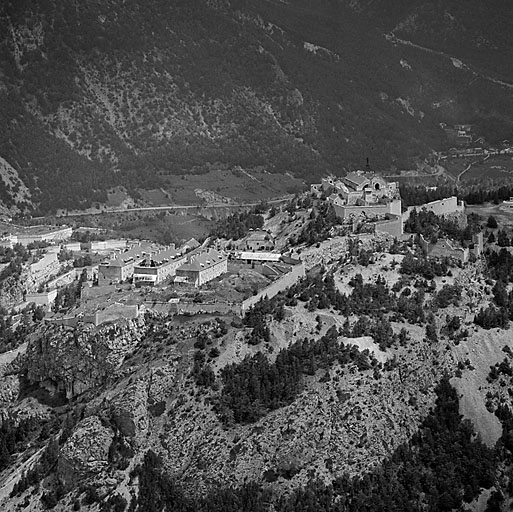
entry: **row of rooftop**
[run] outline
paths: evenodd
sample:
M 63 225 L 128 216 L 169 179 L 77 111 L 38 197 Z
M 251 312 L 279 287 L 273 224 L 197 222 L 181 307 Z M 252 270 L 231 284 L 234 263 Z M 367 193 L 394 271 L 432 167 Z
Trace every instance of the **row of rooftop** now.
M 174 245 L 164 248 L 150 242 L 142 242 L 120 252 L 116 252 L 98 265 L 98 284 L 103 285 L 116 284 L 132 279 L 135 284 L 157 285 L 171 278 L 176 282 L 191 284 L 198 287 L 227 271 L 227 255 L 212 248 L 207 249 L 200 245 L 196 240 L 192 239 L 177 250 Z

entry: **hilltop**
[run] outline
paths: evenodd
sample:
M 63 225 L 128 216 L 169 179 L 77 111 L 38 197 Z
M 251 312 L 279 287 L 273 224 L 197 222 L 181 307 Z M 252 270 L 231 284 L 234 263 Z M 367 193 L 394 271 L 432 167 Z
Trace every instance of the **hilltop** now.
M 513 415 L 511 401 L 513 345 L 508 329 L 513 318 L 511 211 L 485 220 L 451 196 L 412 208 L 399 233 L 383 209 L 386 197 L 394 205 L 398 188 L 380 177 L 352 174 L 339 181 L 330 177 L 285 205 L 260 205 L 220 220 L 202 245 L 193 239 L 168 247 L 142 240 L 101 239 L 102 230 L 78 230 L 68 242 L 71 228 L 18 228 L 2 252 L 1 288 L 18 287 L 1 313 L 0 398 L 0 508 L 40 510 L 220 512 L 226 510 L 297 512 L 416 510 L 447 511 L 467 507 L 476 510 L 510 505 Z M 356 197 L 355 187 L 370 182 L 365 204 L 343 204 Z M 357 217 L 346 218 L 344 207 L 361 211 Z

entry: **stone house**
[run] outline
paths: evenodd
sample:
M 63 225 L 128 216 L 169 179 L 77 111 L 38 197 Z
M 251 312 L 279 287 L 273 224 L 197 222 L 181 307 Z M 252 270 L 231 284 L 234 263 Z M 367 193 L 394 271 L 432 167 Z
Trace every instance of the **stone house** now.
M 173 248 L 169 248 L 147 256 L 140 262 L 134 266 L 133 279 L 135 285 L 156 285 L 162 283 L 168 278 L 176 275 L 176 269 L 186 262 L 186 256 L 182 255 L 181 252 Z
M 220 276 L 228 271 L 227 262 L 227 256 L 223 253 L 211 249 L 206 251 L 190 256 L 187 262 L 176 269 L 176 277 L 175 282 L 191 284 L 198 287 Z
M 271 251 L 275 248 L 275 244 L 273 235 L 264 230 L 255 230 L 251 232 L 237 244 L 239 250 L 248 251 Z
M 111 258 L 99 264 L 98 269 L 98 283 L 100 286 L 120 283 L 127 281 L 133 277 L 135 265 L 156 250 L 154 244 L 144 243 L 140 243 L 125 251 L 113 254 Z

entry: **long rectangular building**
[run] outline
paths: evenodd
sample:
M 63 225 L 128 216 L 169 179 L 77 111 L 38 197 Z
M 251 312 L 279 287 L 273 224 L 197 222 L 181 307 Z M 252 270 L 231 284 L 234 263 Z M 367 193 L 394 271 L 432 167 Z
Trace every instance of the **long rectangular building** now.
M 169 248 L 145 257 L 143 260 L 134 266 L 133 278 L 136 285 L 156 285 L 162 283 L 168 278 L 174 276 L 178 267 L 182 266 L 186 261 L 186 256 L 182 255 L 181 252 L 173 248 Z
M 25 246 L 32 244 L 32 243 L 45 242 L 49 243 L 54 242 L 58 242 L 69 239 L 72 235 L 73 229 L 68 226 L 32 226 L 25 228 L 20 228 L 16 231 L 8 235 L 3 241 L 2 245 L 11 247 L 17 244 L 21 244 Z
M 116 284 L 124 282 L 133 277 L 135 265 L 158 249 L 154 244 L 146 243 L 140 243 L 125 251 L 117 253 L 110 259 L 101 263 L 98 268 L 98 283 L 100 286 L 105 285 Z
M 178 281 L 187 283 L 199 287 L 206 283 L 227 272 L 227 256 L 223 253 L 212 249 L 190 256 L 187 262 L 176 269 L 176 274 Z

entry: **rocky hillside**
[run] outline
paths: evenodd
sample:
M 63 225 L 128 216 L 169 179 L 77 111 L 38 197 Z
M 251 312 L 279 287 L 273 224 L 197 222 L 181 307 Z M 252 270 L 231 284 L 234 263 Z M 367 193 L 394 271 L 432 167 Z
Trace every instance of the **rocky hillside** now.
M 342 0 L 356 12 L 367 17 L 374 25 L 412 42 L 447 54 L 470 63 L 480 70 L 490 72 L 493 76 L 509 81 L 513 80 L 513 68 L 509 57 L 513 48 L 513 39 L 508 27 L 513 11 L 511 3 L 506 0 L 494 0 L 485 3 L 475 0 L 468 1 L 452 0 L 441 3 L 433 1 L 405 0 L 392 5 L 384 0 Z
M 447 9 L 446 38 L 439 37 L 439 16 L 414 2 L 383 17 L 385 3 L 329 1 L 325 0 L 287 2 L 230 0 L 129 1 L 86 2 L 52 0 L 42 3 L 6 0 L 0 7 L 0 113 L 4 122 L 0 131 L 0 158 L 16 175 L 0 178 L 0 200 L 13 210 L 36 206 L 41 211 L 89 206 L 94 201 L 104 201 L 106 188 L 123 183 L 135 197 L 139 189 L 171 187 L 179 174 L 202 173 L 213 168 L 250 168 L 261 165 L 272 172 L 293 174 L 311 181 L 324 173 L 364 164 L 367 156 L 375 168 L 409 166 L 445 143 L 438 122 L 476 121 L 502 138 L 509 135 L 513 106 L 508 85 L 497 81 L 510 79 L 502 63 L 510 57 L 509 31 L 491 21 L 478 32 L 504 59 L 487 60 L 486 74 L 477 58 L 461 64 L 447 56 L 398 42 L 397 38 L 409 39 L 459 59 L 468 57 L 455 49 L 459 34 L 448 21 L 469 35 L 484 17 L 477 14 L 470 20 L 461 10 Z M 481 38 L 466 45 L 472 55 Z M 490 16 L 498 10 L 485 4 Z
M 412 268 L 412 255 L 391 254 L 367 241 L 361 252 L 376 251 L 365 265 L 346 265 L 329 246 L 333 239 L 318 249 L 327 271 L 312 270 L 305 280 L 270 302 L 262 302 L 242 320 L 235 317 L 178 319 L 147 312 L 143 318 L 92 327 L 80 324 L 75 327 L 43 325 L 29 337 L 27 349 L 0 357 L 0 508 L 18 510 L 193 511 L 243 510 L 262 511 L 392 510 L 391 496 L 396 510 L 454 510 L 464 503 L 487 501 L 496 489 L 507 489 L 510 473 L 510 398 L 507 391 L 511 378 L 512 343 L 507 331 L 478 327 L 466 311 L 494 300 L 477 265 L 447 268 L 442 264 Z M 422 276 L 434 272 L 429 282 Z

